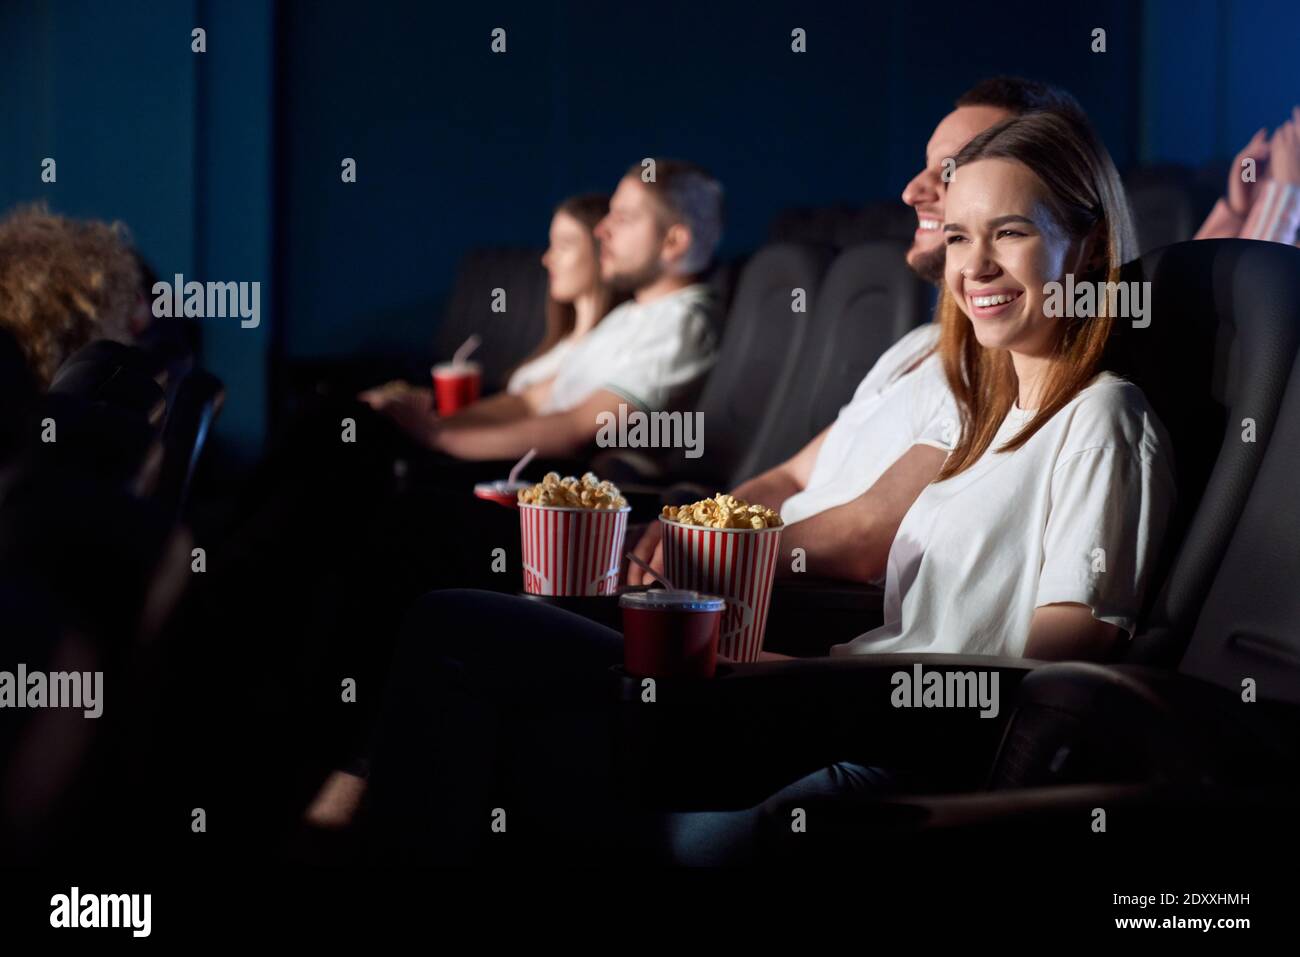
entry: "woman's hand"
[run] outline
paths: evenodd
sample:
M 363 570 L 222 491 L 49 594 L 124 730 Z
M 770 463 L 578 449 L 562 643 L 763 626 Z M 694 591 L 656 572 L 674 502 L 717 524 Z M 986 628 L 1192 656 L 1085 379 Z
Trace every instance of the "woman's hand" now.
M 1269 176 L 1277 182 L 1300 185 L 1300 107 L 1294 107 L 1292 118 L 1279 126 L 1269 143 Z
M 433 410 L 434 398 L 432 389 L 413 386 L 401 380 L 395 380 L 383 385 L 359 393 L 358 400 L 381 412 L 391 405 L 397 403 L 423 404 L 428 409 Z
M 382 409 L 397 425 L 413 439 L 425 447 L 435 450 L 439 448 L 438 439 L 440 432 L 441 422 L 430 402 L 420 395 L 407 395 L 399 396 Z
M 657 519 L 651 523 L 633 550 L 635 556 L 648 564 L 657 572 L 663 572 L 662 531 L 662 525 Z M 652 579 L 646 572 L 634 563 L 629 563 L 627 581 L 628 586 L 648 585 Z
M 1271 147 L 1266 128 L 1261 128 L 1237 155 L 1229 171 L 1226 201 L 1232 213 L 1244 219 L 1248 214 L 1258 192 L 1259 180 L 1262 176 L 1262 167 L 1269 163 Z M 1257 168 L 1254 182 L 1244 182 L 1242 178 L 1242 162 L 1248 158 L 1254 160 Z
M 431 389 L 414 387 L 398 381 L 359 394 L 358 399 L 391 419 L 414 440 L 428 448 L 437 449 L 440 421 L 434 408 L 434 397 Z

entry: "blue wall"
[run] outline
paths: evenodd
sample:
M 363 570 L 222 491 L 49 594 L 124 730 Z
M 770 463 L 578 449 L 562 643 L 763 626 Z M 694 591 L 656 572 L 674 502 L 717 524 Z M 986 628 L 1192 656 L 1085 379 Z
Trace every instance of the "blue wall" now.
M 161 274 L 262 282 L 263 327 L 244 331 L 235 323 L 205 325 L 206 361 L 233 387 L 219 433 L 240 452 L 255 455 L 264 432 L 268 365 L 287 359 L 426 352 L 459 254 L 479 244 L 542 244 L 551 205 L 571 192 L 611 188 L 626 165 L 659 152 L 693 158 L 715 169 L 728 187 L 729 223 L 723 253 L 741 253 L 762 242 L 772 216 L 787 206 L 895 197 L 918 166 L 928 134 L 958 92 L 984 75 L 1009 70 L 1062 83 L 1089 109 L 1121 168 L 1149 161 L 1201 162 L 1229 157 L 1259 124 L 1275 125 L 1300 94 L 1295 41 L 1300 34 L 1300 5 L 1279 0 L 1108 0 L 1062 10 L 1052 3 L 863 5 L 673 1 L 650 6 L 583 2 L 492 4 L 356 3 L 339 0 L 10 0 L 0 5 L 0 207 L 43 197 L 59 212 L 124 220 Z M 59 162 L 58 184 L 39 182 L 43 156 Z M 192 27 L 208 29 L 209 53 L 190 52 Z M 790 30 L 807 29 L 808 54 L 790 53 Z M 490 53 L 490 31 L 506 27 L 508 53 Z M 340 182 L 340 160 L 358 160 L 358 183 Z M 1107 29 L 1107 53 L 1090 52 L 1092 28 Z
M 1178 162 L 1194 165 L 1232 158 L 1261 126 L 1273 130 L 1300 100 L 1300 4 L 1292 0 L 1145 0 L 1143 13 L 1142 114 L 1144 125 L 1140 156 L 1147 162 Z
M 359 21 L 356 5 L 343 2 L 290 3 L 285 43 L 287 162 L 287 353 L 297 357 L 427 349 L 458 255 L 475 244 L 542 244 L 552 204 L 574 191 L 612 189 L 624 169 L 644 156 L 662 153 L 694 159 L 714 169 L 728 189 L 729 219 L 723 253 L 734 254 L 761 244 L 772 217 L 785 206 L 897 196 L 918 167 L 930 131 L 964 87 L 1012 62 L 1018 71 L 1068 85 L 1092 111 L 1122 165 L 1136 158 L 1139 16 L 1125 0 L 1097 4 L 1091 13 L 1061 13 L 1041 2 L 1014 2 L 991 23 L 986 10 L 960 5 L 946 16 L 935 4 L 856 6 L 677 2 L 652 6 L 576 3 L 447 7 L 441 3 Z M 338 165 L 345 155 L 358 159 L 358 184 L 341 184 Z M 1100 24 L 1108 29 L 1108 53 L 1091 53 L 1091 29 Z M 796 25 L 808 31 L 808 53 L 792 54 L 789 34 Z M 490 33 L 496 25 L 507 29 L 507 54 L 490 53 Z
M 104 3 L 87 0 L 21 0 L 0 5 L 0 78 L 6 121 L 0 135 L 0 207 L 43 199 L 58 213 L 122 221 L 160 276 L 262 282 L 263 327 L 242 330 L 237 320 L 204 321 L 204 360 L 230 387 L 218 430 L 230 453 L 246 460 L 259 453 L 266 420 L 267 348 L 274 322 L 270 285 L 272 236 L 272 6 L 256 1 L 208 3 L 201 0 L 167 0 Z M 41 183 L 41 160 L 48 155 L 57 161 L 57 183 Z M 190 47 L 194 27 L 207 29 L 208 53 L 195 54 Z
M 18 2 L 0 3 L 0 103 L 0 203 L 5 209 L 17 202 L 45 199 L 59 213 L 121 220 L 129 226 L 143 251 L 167 270 L 193 271 L 194 263 L 194 178 L 196 70 L 188 39 L 194 22 L 193 3 Z M 58 179 L 53 185 L 40 182 L 42 158 L 56 159 Z

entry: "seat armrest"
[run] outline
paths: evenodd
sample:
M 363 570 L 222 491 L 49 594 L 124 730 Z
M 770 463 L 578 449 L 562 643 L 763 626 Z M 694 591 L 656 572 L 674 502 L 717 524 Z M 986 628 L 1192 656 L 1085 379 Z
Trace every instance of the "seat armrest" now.
M 876 586 L 840 580 L 795 575 L 778 579 L 773 590 L 764 645 L 767 650 L 799 657 L 827 656 L 831 646 L 848 641 L 883 624 L 883 590 Z
M 615 669 L 620 788 L 632 799 L 659 809 L 727 809 L 754 805 L 804 775 L 845 759 L 886 766 L 941 769 L 941 778 L 982 782 L 995 756 L 1021 679 L 1041 663 L 1024 659 L 981 656 L 882 654 L 721 665 L 713 679 L 655 681 L 650 695 L 646 682 Z M 982 718 L 977 708 L 901 708 L 893 704 L 899 671 L 913 675 L 917 665 L 924 671 L 983 671 L 997 674 L 997 712 Z

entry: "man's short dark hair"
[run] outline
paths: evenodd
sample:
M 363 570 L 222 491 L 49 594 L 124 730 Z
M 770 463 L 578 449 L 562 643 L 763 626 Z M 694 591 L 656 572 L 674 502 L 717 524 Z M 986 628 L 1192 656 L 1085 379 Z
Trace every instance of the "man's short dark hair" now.
M 1085 119 L 1086 115 L 1076 98 L 1063 89 L 1046 83 L 1013 76 L 995 76 L 978 82 L 956 100 L 955 107 L 984 106 L 1002 109 L 1018 116 L 1036 112 L 1053 112 L 1071 119 Z
M 722 233 L 724 216 L 723 189 L 719 181 L 703 168 L 693 163 L 669 158 L 654 158 L 654 180 L 649 182 L 644 174 L 647 167 L 644 161 L 631 166 L 626 175 L 636 177 L 654 193 L 672 221 L 685 223 L 691 231 L 692 244 L 681 264 L 682 271 L 688 274 L 698 274 L 706 268 L 717 249 Z

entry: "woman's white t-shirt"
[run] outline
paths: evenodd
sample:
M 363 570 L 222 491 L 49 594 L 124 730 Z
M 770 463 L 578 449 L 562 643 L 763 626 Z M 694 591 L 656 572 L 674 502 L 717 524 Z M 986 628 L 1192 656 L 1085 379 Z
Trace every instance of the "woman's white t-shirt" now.
M 995 452 L 1033 416 L 1013 405 L 988 451 L 965 472 L 926 487 L 906 514 L 892 544 L 887 565 L 883 625 L 831 650 L 832 655 L 909 651 L 1023 656 L 1032 616 L 1037 606 L 1065 602 L 1087 605 L 1095 617 L 1133 633 L 1151 571 L 1158 554 L 1175 497 L 1171 447 L 1166 433 L 1138 386 L 1103 372 L 1014 452 Z
M 534 386 L 544 382 L 555 376 L 573 344 L 573 336 L 571 332 L 544 353 L 529 361 L 520 365 L 512 374 L 507 384 L 506 391 L 510 394 L 519 394 Z
M 880 357 L 856 390 L 851 401 L 841 409 L 821 445 L 806 488 L 786 500 L 780 509 L 783 522 L 788 525 L 854 500 L 872 487 L 882 474 L 912 446 L 921 443 L 951 452 L 959 432 L 957 410 L 937 352 L 931 352 L 913 371 L 907 372 L 914 362 L 937 344 L 940 327 L 930 322 L 907 333 Z
M 717 357 L 717 331 L 715 325 L 715 298 L 709 285 L 693 284 L 644 304 L 629 300 L 610 311 L 603 320 L 570 348 L 560 364 L 541 413 L 562 412 L 575 408 L 596 392 L 607 389 L 627 399 L 630 404 L 646 412 L 670 410 L 692 399 Z

